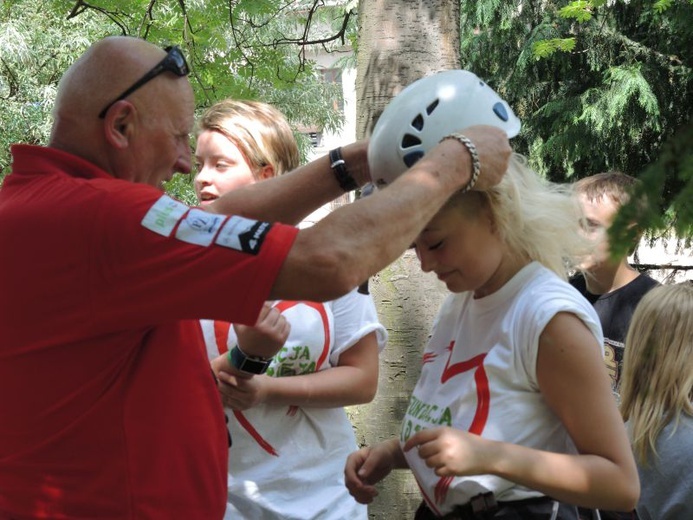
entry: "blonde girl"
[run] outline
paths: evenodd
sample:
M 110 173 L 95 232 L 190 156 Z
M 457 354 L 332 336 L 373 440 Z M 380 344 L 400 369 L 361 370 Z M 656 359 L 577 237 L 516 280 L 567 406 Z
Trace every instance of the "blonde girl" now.
M 272 302 L 292 327 L 287 340 L 268 366 L 267 373 L 246 378 L 220 371 L 227 351 L 244 345 L 256 331 L 217 321 L 203 320 L 201 324 L 212 365 L 218 378 L 229 421 L 232 443 L 229 455 L 229 492 L 225 519 L 336 520 L 367 520 L 367 508 L 350 497 L 344 485 L 342 468 L 347 455 L 357 446 L 354 432 L 343 407 L 372 401 L 377 388 L 379 350 L 385 346 L 386 332 L 379 322 L 371 296 L 355 290 L 341 298 L 328 302 L 284 301 Z M 281 112 L 269 105 L 255 101 L 225 100 L 211 107 L 200 119 L 195 156 L 198 167 L 194 185 L 201 204 L 208 204 L 228 191 L 282 174 L 298 166 L 298 150 L 291 128 Z
M 577 506 L 623 510 L 633 509 L 639 490 L 637 473 L 622 420 L 613 399 L 602 356 L 602 336 L 598 318 L 592 306 L 566 281 L 568 271 L 580 263 L 589 247 L 580 228 L 581 210 L 570 188 L 546 183 L 516 155 L 504 179 L 495 189 L 454 195 L 413 243 L 424 271 L 435 273 L 451 292 L 438 314 L 430 340 L 424 351 L 422 370 L 398 437 L 350 454 L 345 470 L 347 486 L 359 502 L 370 503 L 378 492 L 374 485 L 395 468 L 411 468 L 424 497 L 415 518 L 514 519 L 518 518 L 577 519 Z
M 621 411 L 630 435 L 642 485 L 642 494 L 636 510 L 642 520 L 673 520 L 693 517 L 693 424 L 693 284 L 688 282 L 654 288 L 641 300 L 633 316 L 627 335 L 623 378 L 621 382 Z

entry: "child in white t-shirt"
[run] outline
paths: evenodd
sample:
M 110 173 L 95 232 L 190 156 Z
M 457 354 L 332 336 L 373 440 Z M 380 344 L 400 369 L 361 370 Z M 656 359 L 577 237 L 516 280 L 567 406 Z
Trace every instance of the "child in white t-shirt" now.
M 454 195 L 413 243 L 424 271 L 435 273 L 451 292 L 441 308 L 424 354 L 421 374 L 410 401 L 399 436 L 351 453 L 345 469 L 347 487 L 359 502 L 370 503 L 377 494 L 375 485 L 394 469 L 409 468 L 414 474 L 424 497 L 415 518 L 532 518 L 577 519 L 577 507 L 631 510 L 639 494 L 637 471 L 604 365 L 600 322 L 593 308 L 566 280 L 568 270 L 578 264 L 589 245 L 580 229 L 581 212 L 576 197 L 566 188 L 546 183 L 518 157 L 514 158 L 503 181 L 489 192 L 471 191 Z
M 371 295 L 356 290 L 332 302 L 282 301 L 272 302 L 272 307 L 291 324 L 288 339 L 269 364 L 266 373 L 245 378 L 220 371 L 226 352 L 245 344 L 256 331 L 224 322 L 203 320 L 201 324 L 209 357 L 221 388 L 228 415 L 232 444 L 229 454 L 229 495 L 225 519 L 350 520 L 367 520 L 367 508 L 353 499 L 344 486 L 343 468 L 346 458 L 357 446 L 353 429 L 343 407 L 372 401 L 377 389 L 379 352 L 385 345 L 386 331 L 379 322 Z M 299 156 L 296 142 L 284 115 L 268 104 L 252 101 L 225 100 L 210 107 L 201 118 L 197 137 L 195 190 L 202 205 L 207 204 L 230 190 L 287 172 L 298 166 Z

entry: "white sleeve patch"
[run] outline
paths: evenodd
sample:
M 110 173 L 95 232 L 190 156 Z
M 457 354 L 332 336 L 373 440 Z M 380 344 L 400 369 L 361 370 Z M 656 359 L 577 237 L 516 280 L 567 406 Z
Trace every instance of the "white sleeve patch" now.
M 142 226 L 162 236 L 169 237 L 176 225 L 184 214 L 189 210 L 188 206 L 172 198 L 167 195 L 163 195 L 153 204 L 141 222 Z
M 178 225 L 175 238 L 188 243 L 208 247 L 214 242 L 219 245 L 249 254 L 257 255 L 266 236 L 272 227 L 270 223 L 234 216 L 229 217 L 210 213 L 197 208 L 192 208 L 164 194 L 151 206 L 141 222 L 142 226 L 156 233 L 169 238 Z
M 223 215 L 213 214 L 203 210 L 197 209 L 191 209 L 184 219 L 181 222 L 176 232 L 176 238 L 182 241 L 193 244 L 204 246 L 210 246 L 217 232 L 224 221 L 227 217 Z
M 237 216 L 231 216 L 226 222 L 217 236 L 216 241 L 218 245 L 234 249 L 245 253 L 254 254 L 258 254 L 265 237 L 272 227 L 270 223 L 253 220 Z

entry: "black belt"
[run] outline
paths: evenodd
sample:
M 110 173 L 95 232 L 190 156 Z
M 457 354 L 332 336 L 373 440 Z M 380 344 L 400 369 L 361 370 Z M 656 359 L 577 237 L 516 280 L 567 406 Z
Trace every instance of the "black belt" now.
M 510 507 L 523 505 L 547 503 L 552 503 L 555 499 L 545 496 L 513 501 L 496 501 L 495 496 L 491 491 L 474 496 L 468 503 L 456 506 L 451 512 L 441 516 L 437 516 L 427 505 L 425 501 L 421 503 L 415 515 L 415 520 L 481 520 L 492 519 L 494 514 L 503 507 Z

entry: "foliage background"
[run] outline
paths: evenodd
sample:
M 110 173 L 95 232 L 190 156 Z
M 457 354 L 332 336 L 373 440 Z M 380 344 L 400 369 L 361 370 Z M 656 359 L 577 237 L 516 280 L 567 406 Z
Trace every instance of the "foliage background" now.
M 691 151 L 693 136 L 690 114 L 693 103 L 692 59 L 693 45 L 693 4 L 690 0 L 666 1 L 642 0 L 619 1 L 585 0 L 570 2 L 542 1 L 500 2 L 496 0 L 482 0 L 478 2 L 462 2 L 462 64 L 496 87 L 515 109 L 524 125 L 514 145 L 529 156 L 534 167 L 553 181 L 571 181 L 598 172 L 616 169 L 643 179 L 642 193 L 649 196 L 651 204 L 642 213 L 630 206 L 612 231 L 621 238 L 628 234 L 628 220 L 634 217 L 653 232 L 665 232 L 672 227 L 679 236 L 689 240 L 693 232 L 693 216 L 687 202 L 692 194 L 693 158 Z
M 122 34 L 142 37 L 162 46 L 172 43 L 182 45 L 189 62 L 198 111 L 225 97 L 262 100 L 276 105 L 297 129 L 296 135 L 305 159 L 310 146 L 309 139 L 297 130 L 309 126 L 335 131 L 343 122 L 343 114 L 338 109 L 342 91 L 336 84 L 324 82 L 310 55 L 310 48 L 334 49 L 344 45 L 355 33 L 356 27 L 353 18 L 350 24 L 346 5 L 326 6 L 322 2 L 262 0 L 228 2 L 219 0 L 144 1 L 140 0 L 86 2 L 70 0 L 4 0 L 0 9 L 0 137 L 0 181 L 9 172 L 9 145 L 16 142 L 46 144 L 51 122 L 50 111 L 62 72 L 94 41 L 107 35 Z M 190 176 L 177 176 L 167 187 L 168 191 L 187 202 L 193 202 L 194 195 L 190 189 Z
M 474 71 L 509 101 L 523 121 L 522 133 L 514 140 L 515 149 L 529 156 L 534 167 L 553 181 L 567 181 L 610 169 L 619 169 L 643 179 L 642 190 L 652 202 L 643 213 L 627 210 L 613 232 L 621 237 L 627 233 L 626 217 L 634 217 L 654 235 L 671 229 L 688 241 L 693 234 L 693 211 L 687 203 L 693 194 L 693 131 L 690 120 L 693 91 L 691 55 L 693 47 L 693 0 L 621 0 L 533 1 L 460 1 L 461 66 Z M 358 52 L 356 1 L 338 0 L 92 0 L 3 0 L 0 9 L 0 182 L 9 169 L 9 145 L 14 142 L 46 143 L 50 122 L 50 108 L 61 73 L 92 41 L 109 34 L 126 34 L 144 37 L 157 44 L 178 43 L 184 47 L 192 68 L 192 78 L 199 110 L 224 97 L 263 99 L 278 106 L 298 129 L 308 127 L 337 129 L 344 119 L 337 109 L 340 91 L 322 80 L 311 58 L 315 48 L 333 49 L 349 46 Z M 188 177 L 177 177 L 167 188 L 175 195 L 192 202 Z M 307 139 L 297 132 L 305 156 L 309 146 Z
M 517 150 L 529 156 L 534 167 L 553 181 L 570 181 L 606 169 L 620 169 L 643 179 L 642 189 L 652 203 L 643 210 L 626 207 L 618 234 L 627 234 L 626 223 L 634 219 L 654 235 L 672 229 L 685 240 L 693 236 L 693 129 L 691 125 L 691 57 L 693 25 L 693 0 L 532 1 L 528 0 L 464 0 L 460 1 L 460 66 L 474 71 L 510 102 L 524 123 L 521 134 L 512 142 Z M 49 134 L 50 109 L 61 73 L 90 43 L 108 34 L 136 34 L 160 45 L 176 43 L 183 47 L 191 65 L 198 111 L 223 97 L 256 98 L 275 104 L 299 128 L 313 126 L 334 129 L 342 123 L 342 116 L 336 109 L 340 95 L 333 86 L 323 82 L 311 59 L 316 48 L 332 51 L 348 47 L 359 53 L 357 5 L 395 3 L 390 0 L 91 0 L 0 0 L 0 182 L 9 169 L 9 144 L 16 142 L 44 144 Z M 384 358 L 379 394 L 390 391 L 398 396 L 384 412 L 364 412 L 362 425 L 387 422 L 388 415 L 400 416 L 406 405 L 419 347 L 424 342 L 435 309 L 436 291 L 428 290 L 414 255 L 405 253 L 401 259 L 371 280 L 380 315 L 391 334 L 390 347 Z M 188 176 L 176 176 L 167 188 L 174 196 L 193 203 Z M 400 488 L 386 490 L 392 501 L 380 500 L 373 508 L 407 501 Z M 359 439 L 373 433 L 366 427 L 360 428 Z M 421 30 L 407 41 L 430 36 Z M 382 431 L 395 432 L 398 424 L 383 426 Z M 396 509 L 385 509 L 380 517 L 389 518 Z M 384 286 L 388 289 L 387 298 L 376 298 Z M 426 14 L 432 18 L 445 15 L 434 10 Z M 422 1 L 410 3 L 420 8 L 430 2 Z M 371 56 L 358 56 L 368 63 Z

